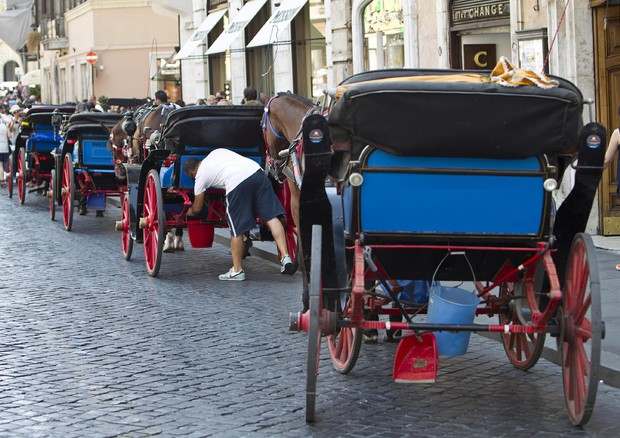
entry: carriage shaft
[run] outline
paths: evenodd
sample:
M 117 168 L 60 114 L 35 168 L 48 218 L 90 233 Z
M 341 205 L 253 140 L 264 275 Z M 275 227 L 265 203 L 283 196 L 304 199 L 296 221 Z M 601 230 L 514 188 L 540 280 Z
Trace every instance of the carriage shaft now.
M 363 321 L 359 327 L 368 330 L 372 329 L 379 330 L 403 330 L 426 331 L 448 331 L 453 332 L 464 331 L 473 332 L 512 333 L 525 333 L 529 334 L 542 332 L 546 332 L 552 334 L 556 334 L 560 331 L 554 326 L 547 326 L 541 329 L 531 325 L 509 324 L 451 324 L 429 323 L 414 323 L 381 321 Z

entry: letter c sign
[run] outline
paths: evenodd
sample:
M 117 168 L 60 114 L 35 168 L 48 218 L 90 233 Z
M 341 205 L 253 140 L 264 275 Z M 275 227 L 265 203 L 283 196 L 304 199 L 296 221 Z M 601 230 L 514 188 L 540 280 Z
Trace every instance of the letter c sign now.
M 474 56 L 474 62 L 477 66 L 481 68 L 485 68 L 488 67 L 488 60 L 487 62 L 488 52 L 486 51 L 479 51 L 481 52 L 477 52 Z

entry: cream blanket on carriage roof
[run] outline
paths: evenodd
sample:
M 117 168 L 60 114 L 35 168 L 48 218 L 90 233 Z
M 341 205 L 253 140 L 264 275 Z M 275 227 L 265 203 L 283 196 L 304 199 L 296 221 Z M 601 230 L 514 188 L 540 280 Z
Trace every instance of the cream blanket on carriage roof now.
M 348 89 L 360 84 L 375 82 L 434 82 L 439 83 L 443 82 L 448 83 L 458 82 L 473 83 L 488 83 L 492 82 L 502 86 L 513 88 L 523 86 L 533 86 L 544 89 L 549 89 L 559 87 L 559 82 L 546 76 L 544 73 L 538 73 L 532 70 L 517 68 L 509 61 L 505 57 L 501 57 L 489 76 L 484 74 L 467 72 L 448 74 L 433 74 L 414 76 L 405 76 L 376 79 L 349 84 L 345 84 L 337 87 L 335 99 L 341 98 Z

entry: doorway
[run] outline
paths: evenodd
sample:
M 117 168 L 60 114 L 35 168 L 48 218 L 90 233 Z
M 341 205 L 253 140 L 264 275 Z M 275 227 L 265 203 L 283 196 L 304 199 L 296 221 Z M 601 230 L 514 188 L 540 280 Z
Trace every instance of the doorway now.
M 608 128 L 608 139 L 615 128 L 620 127 L 620 118 L 617 113 L 620 105 L 620 6 L 605 6 L 604 1 L 602 6 L 594 8 L 594 36 L 597 103 L 597 118 L 602 125 Z M 616 160 L 604 171 L 599 190 L 601 199 L 600 206 L 600 213 L 603 235 L 620 235 L 620 195 L 618 191 L 618 161 Z

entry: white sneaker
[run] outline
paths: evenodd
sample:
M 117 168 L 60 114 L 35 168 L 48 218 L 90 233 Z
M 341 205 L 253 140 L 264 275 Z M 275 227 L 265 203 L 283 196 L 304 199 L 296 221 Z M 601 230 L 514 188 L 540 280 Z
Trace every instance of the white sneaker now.
M 184 251 L 184 247 L 183 240 L 182 236 L 175 236 L 174 239 L 174 249 L 177 251 Z
M 242 270 L 238 272 L 234 271 L 234 268 L 231 268 L 229 271 L 223 274 L 219 275 L 219 280 L 226 281 L 244 281 L 245 279 L 245 274 L 243 270 Z
M 175 251 L 174 240 L 174 236 L 172 233 L 168 233 L 166 236 L 165 242 L 163 248 L 163 252 L 168 253 L 173 252 Z
M 291 259 L 288 255 L 285 255 L 281 260 L 281 271 L 280 269 L 281 274 L 283 274 L 292 275 L 295 271 L 295 267 Z

